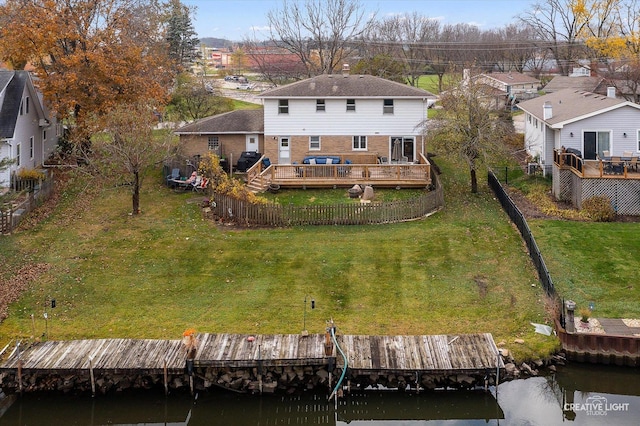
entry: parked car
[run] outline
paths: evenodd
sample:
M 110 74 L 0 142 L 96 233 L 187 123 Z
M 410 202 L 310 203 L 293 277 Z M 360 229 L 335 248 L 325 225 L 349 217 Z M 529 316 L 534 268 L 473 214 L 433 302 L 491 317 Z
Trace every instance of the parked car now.
M 247 83 L 242 83 L 244 84 L 239 84 L 236 88 L 236 89 L 243 90 L 249 90 L 253 89 L 254 85 Z

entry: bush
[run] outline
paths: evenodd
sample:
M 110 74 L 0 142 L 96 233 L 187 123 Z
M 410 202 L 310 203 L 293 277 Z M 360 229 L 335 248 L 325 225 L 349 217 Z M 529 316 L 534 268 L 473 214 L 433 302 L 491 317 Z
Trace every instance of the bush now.
M 34 169 L 23 169 L 25 168 L 18 170 L 17 175 L 18 177 L 23 180 L 44 180 L 45 178 L 45 174 L 41 171 Z
M 612 206 L 609 198 L 605 195 L 600 195 L 598 196 L 594 196 L 587 199 L 583 202 L 582 209 L 585 214 L 592 220 L 599 222 L 609 222 L 614 220 L 616 215 L 615 211 Z

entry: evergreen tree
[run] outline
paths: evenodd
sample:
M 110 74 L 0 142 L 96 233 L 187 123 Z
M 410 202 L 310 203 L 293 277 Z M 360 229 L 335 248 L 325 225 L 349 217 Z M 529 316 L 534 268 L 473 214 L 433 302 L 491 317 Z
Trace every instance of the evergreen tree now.
M 178 0 L 172 0 L 170 7 L 170 14 L 167 21 L 167 32 L 166 39 L 169 46 L 169 56 L 178 67 L 187 67 L 200 57 L 198 49 L 200 41 L 193 27 L 191 20 L 191 12 L 190 8 L 184 5 Z

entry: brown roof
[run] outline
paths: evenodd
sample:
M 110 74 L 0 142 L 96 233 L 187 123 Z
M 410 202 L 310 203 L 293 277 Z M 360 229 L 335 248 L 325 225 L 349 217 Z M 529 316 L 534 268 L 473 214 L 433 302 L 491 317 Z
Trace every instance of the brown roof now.
M 583 91 L 571 89 L 565 89 L 520 103 L 516 106 L 542 120 L 543 118 L 543 110 L 545 102 L 549 102 L 552 108 L 552 118 L 545 120 L 551 126 L 557 125 L 561 127 L 563 123 L 577 120 L 626 105 L 630 105 L 640 109 L 640 105 L 632 104 L 623 100 Z
M 183 126 L 175 131 L 176 134 L 233 134 L 264 133 L 264 111 L 261 107 L 260 109 L 250 109 L 236 110 L 204 118 Z
M 507 85 L 520 84 L 529 84 L 540 83 L 540 80 L 518 72 L 510 72 L 506 73 L 492 73 L 482 74 L 483 76 L 494 79 L 498 81 Z
M 594 92 L 599 85 L 604 79 L 601 77 L 597 77 L 583 76 L 579 77 L 559 76 L 555 76 L 542 90 L 548 93 L 556 92 L 565 89 L 571 89 L 585 91 Z
M 293 83 L 267 91 L 259 96 L 266 98 L 372 98 L 396 98 L 400 97 L 415 98 L 436 97 L 432 93 L 418 88 L 369 75 L 351 75 L 333 74 L 331 75 L 322 75 Z

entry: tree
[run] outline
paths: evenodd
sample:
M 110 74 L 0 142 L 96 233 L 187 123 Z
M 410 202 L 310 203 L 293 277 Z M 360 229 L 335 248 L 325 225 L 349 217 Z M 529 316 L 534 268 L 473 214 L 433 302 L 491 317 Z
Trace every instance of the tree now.
M 3 58 L 15 66 L 31 62 L 39 78 L 38 84 L 51 109 L 76 132 L 76 140 L 86 140 L 89 136 L 83 128 L 85 117 L 109 110 L 121 103 L 133 103 L 140 99 L 165 101 L 171 76 L 167 66 L 167 49 L 161 32 L 160 6 L 153 0 L 6 0 L 0 7 L 0 52 Z
M 532 9 L 519 17 L 522 22 L 532 28 L 536 35 L 539 48 L 550 50 L 562 75 L 568 75 L 576 61 L 585 53 L 585 49 L 582 36 L 588 31 L 589 17 L 585 12 L 587 8 L 583 3 L 596 1 L 598 0 L 540 0 Z
M 589 36 L 586 41 L 587 45 L 597 53 L 598 57 L 607 58 L 604 62 L 607 66 L 607 84 L 615 86 L 622 95 L 628 100 L 640 104 L 640 0 L 626 0 L 621 2 L 615 12 L 615 24 L 611 24 L 611 30 L 604 36 Z
M 437 119 L 430 120 L 427 132 L 428 143 L 438 151 L 446 155 L 456 156 L 466 162 L 470 172 L 471 192 L 476 194 L 478 190 L 477 179 L 477 168 L 479 162 L 484 162 L 502 152 L 504 148 L 502 140 L 514 126 L 501 118 L 497 111 L 490 109 L 483 99 L 482 86 L 470 79 L 460 82 L 441 96 L 441 103 L 443 108 L 438 115 Z
M 94 139 L 92 146 L 94 160 L 92 164 L 103 174 L 115 180 L 120 180 L 130 184 L 132 195 L 132 215 L 140 214 L 140 191 L 143 177 L 148 170 L 157 168 L 170 154 L 174 144 L 171 133 L 155 134 L 153 128 L 155 121 L 154 110 L 147 102 L 139 102 L 134 104 L 122 104 L 112 109 L 102 116 L 93 116 L 89 122 L 95 126 L 105 128 Z
M 297 56 L 306 68 L 308 76 L 332 73 L 341 66 L 354 50 L 354 41 L 360 38 L 372 21 L 365 19 L 365 11 L 357 0 L 305 0 L 304 4 L 301 2 L 284 0 L 282 9 L 269 11 L 268 16 L 272 39 L 277 46 L 284 48 Z
M 375 76 L 402 83 L 406 83 L 405 72 L 403 64 L 387 55 L 380 54 L 369 58 L 362 59 L 355 64 L 350 70 L 355 74 L 366 74 Z
M 169 56 L 172 59 L 179 70 L 186 68 L 195 62 L 200 56 L 198 48 L 200 43 L 191 21 L 191 14 L 194 10 L 182 4 L 180 0 L 170 0 L 170 13 L 167 22 L 166 39 L 168 44 Z
M 368 32 L 363 49 L 377 49 L 384 48 L 383 52 L 390 55 L 404 66 L 404 75 L 408 83 L 413 86 L 417 86 L 419 78 L 427 69 L 428 50 L 424 47 L 427 43 L 435 41 L 439 35 L 440 25 L 438 20 L 429 18 L 414 12 L 383 19 L 381 22 L 377 22 Z
M 226 98 L 219 95 L 213 86 L 203 78 L 196 77 L 191 74 L 184 73 L 179 76 L 177 80 L 177 86 L 173 93 L 169 107 L 173 109 L 177 114 L 180 120 L 189 121 L 197 120 L 211 115 L 218 114 L 233 110 L 233 102 L 230 98 Z

